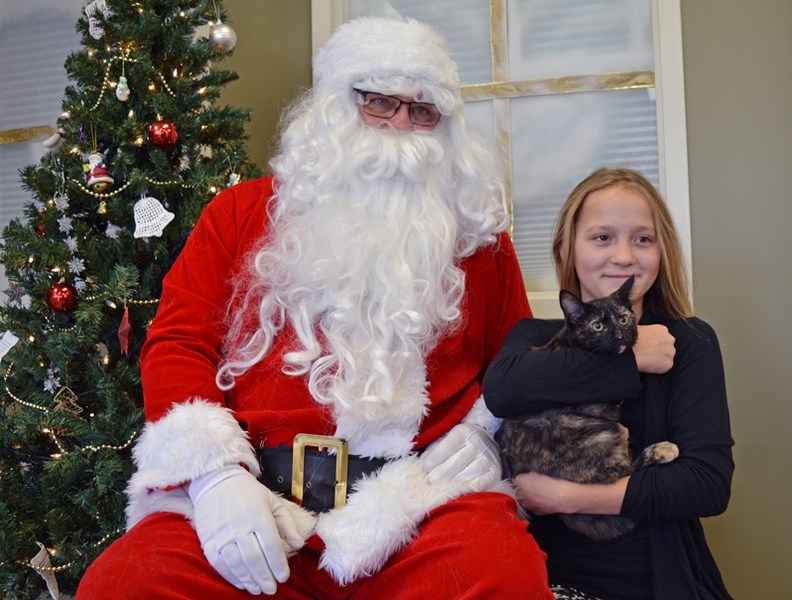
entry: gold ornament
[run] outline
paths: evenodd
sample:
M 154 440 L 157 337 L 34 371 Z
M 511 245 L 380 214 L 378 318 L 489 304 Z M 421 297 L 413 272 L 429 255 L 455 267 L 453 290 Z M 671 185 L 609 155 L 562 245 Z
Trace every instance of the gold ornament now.
M 78 415 L 83 412 L 83 408 L 77 404 L 78 396 L 67 386 L 63 386 L 55 396 L 54 398 L 56 405 L 54 409 L 55 412 L 69 412 Z

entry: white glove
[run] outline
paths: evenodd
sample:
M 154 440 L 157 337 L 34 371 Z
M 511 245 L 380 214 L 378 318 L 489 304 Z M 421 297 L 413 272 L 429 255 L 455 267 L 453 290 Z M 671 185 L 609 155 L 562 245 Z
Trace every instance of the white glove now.
M 278 583 L 286 582 L 290 574 L 286 555 L 300 548 L 305 543 L 299 527 L 284 502 L 240 465 L 228 466 L 195 479 L 189 484 L 188 493 L 194 505 L 194 525 L 207 560 L 229 583 L 252 594 L 275 594 Z
M 422 456 L 431 483 L 441 478 L 456 478 L 465 480 L 474 492 L 482 491 L 490 488 L 502 479 L 502 468 L 498 445 L 485 429 L 477 425 L 463 423 L 455 426 L 444 436 L 430 445 Z

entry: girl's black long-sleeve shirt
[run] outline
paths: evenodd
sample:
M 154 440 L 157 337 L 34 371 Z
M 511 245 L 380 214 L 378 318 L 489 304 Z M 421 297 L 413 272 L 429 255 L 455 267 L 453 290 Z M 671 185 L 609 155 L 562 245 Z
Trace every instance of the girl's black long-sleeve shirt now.
M 549 407 L 582 403 L 622 401 L 622 421 L 629 430 L 631 449 L 635 455 L 652 443 L 668 440 L 677 444 L 681 455 L 671 463 L 639 470 L 630 477 L 620 515 L 636 519 L 640 524 L 632 533 L 602 545 L 564 528 L 556 517 L 535 518 L 532 531 L 547 553 L 551 581 L 576 587 L 605 598 L 729 598 L 705 540 L 699 518 L 722 513 L 728 505 L 734 464 L 723 364 L 716 334 L 708 324 L 697 318 L 663 322 L 677 342 L 673 369 L 662 375 L 640 374 L 631 350 L 618 355 L 597 354 L 575 348 L 533 353 L 532 348 L 546 343 L 563 326 L 561 321 L 524 319 L 514 327 L 484 377 L 484 398 L 491 412 L 500 418 L 540 412 Z M 659 322 L 646 313 L 641 324 Z

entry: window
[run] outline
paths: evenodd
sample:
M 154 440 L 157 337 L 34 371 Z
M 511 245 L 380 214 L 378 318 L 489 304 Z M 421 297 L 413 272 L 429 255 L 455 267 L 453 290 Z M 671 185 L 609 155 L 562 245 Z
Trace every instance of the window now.
M 558 208 L 577 182 L 598 166 L 629 166 L 639 170 L 658 186 L 669 202 L 679 230 L 689 269 L 690 261 L 690 230 L 679 0 L 390 0 L 313 0 L 314 50 L 320 46 L 340 22 L 361 15 L 402 15 L 430 23 L 443 32 L 459 67 L 467 122 L 489 141 L 503 164 L 512 218 L 512 233 L 534 313 L 539 317 L 558 316 L 557 284 L 550 257 L 550 239 Z
M 64 65 L 65 59 L 69 52 L 80 47 L 80 39 L 75 29 L 83 4 L 82 0 L 66 0 L 56 3 L 45 0 L 0 0 L 0 229 L 4 228 L 12 219 L 23 216 L 23 206 L 34 198 L 20 186 L 19 170 L 31 164 L 36 164 L 47 149 L 41 143 L 54 132 L 55 123 L 61 112 L 61 104 L 68 81 Z M 0 292 L 9 288 L 0 264 Z M 6 296 L 0 293 L 0 302 L 6 301 Z

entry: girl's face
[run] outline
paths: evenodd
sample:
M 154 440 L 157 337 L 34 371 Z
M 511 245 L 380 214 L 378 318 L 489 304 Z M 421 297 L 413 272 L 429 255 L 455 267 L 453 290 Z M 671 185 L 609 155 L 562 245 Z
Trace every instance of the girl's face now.
M 661 253 L 650 203 L 643 195 L 627 187 L 617 184 L 593 192 L 586 199 L 578 216 L 573 250 L 575 270 L 580 282 L 582 300 L 587 301 L 606 296 L 617 290 L 628 277 L 635 275 L 631 296 L 633 310 L 639 319 L 642 313 L 643 298 L 658 276 Z

